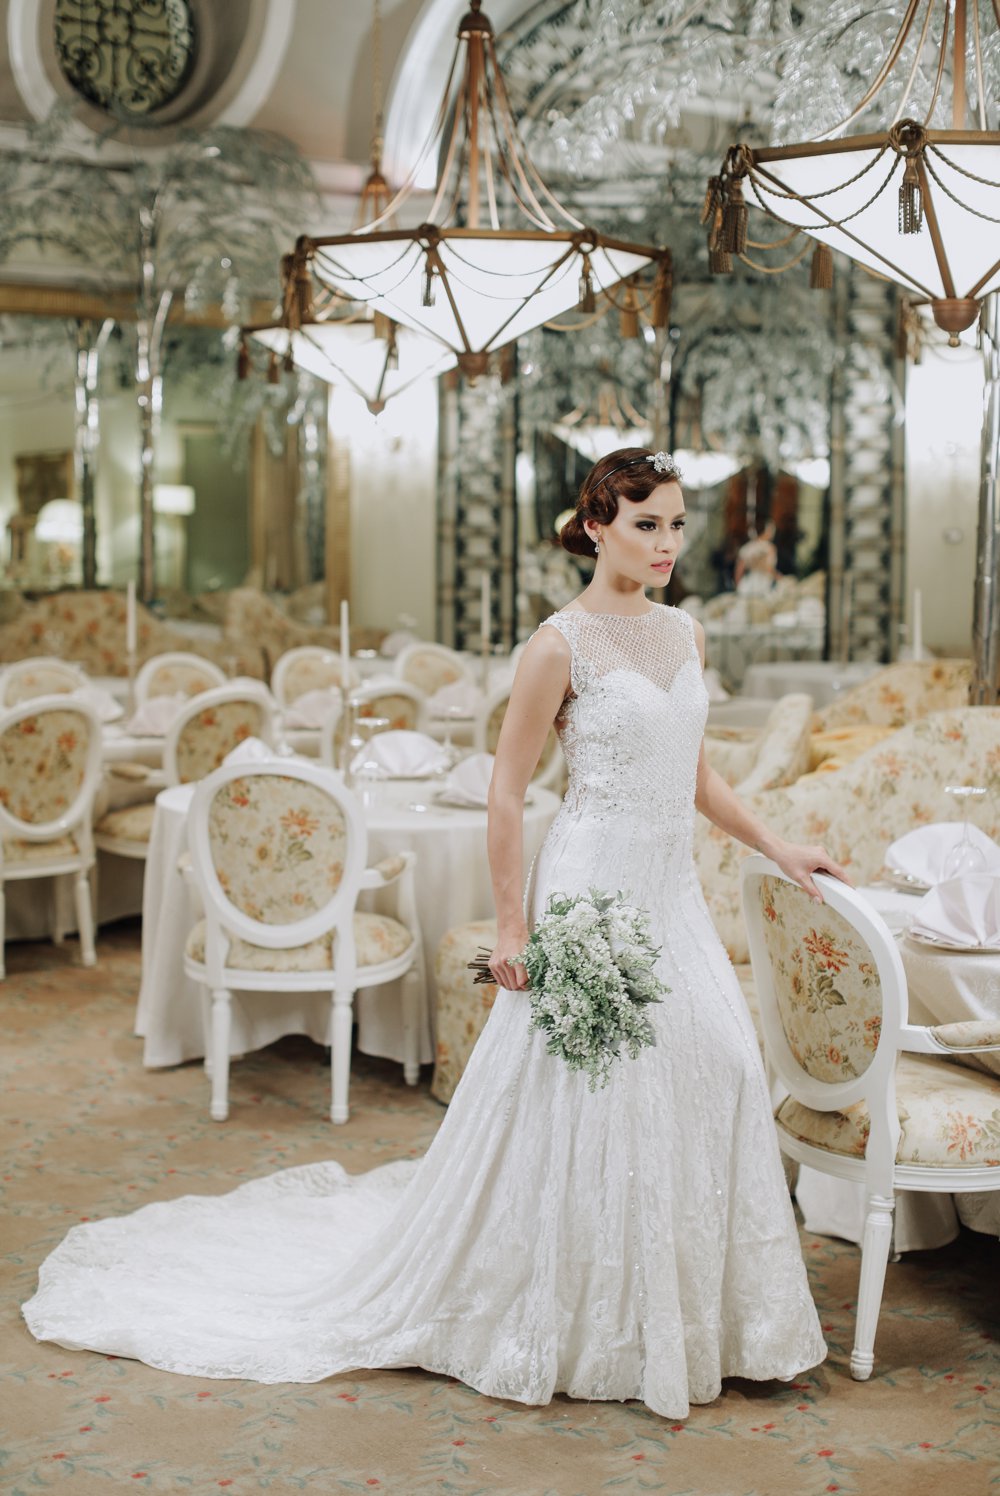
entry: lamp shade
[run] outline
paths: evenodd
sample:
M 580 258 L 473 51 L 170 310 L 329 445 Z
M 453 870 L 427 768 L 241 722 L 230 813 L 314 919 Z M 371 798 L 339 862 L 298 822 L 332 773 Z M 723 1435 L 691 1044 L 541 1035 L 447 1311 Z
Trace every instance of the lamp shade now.
M 155 484 L 153 491 L 154 510 L 159 514 L 189 515 L 193 513 L 195 508 L 195 491 L 192 486 L 180 484 Z
M 397 327 L 390 338 L 376 336 L 373 321 L 332 320 L 306 324 L 291 333 L 283 327 L 253 329 L 250 336 L 282 357 L 289 348 L 295 365 L 331 384 L 348 386 L 361 396 L 373 411 L 380 411 L 387 401 L 424 377 L 435 376 L 455 366 L 456 354 L 436 340 L 404 327 Z
M 81 505 L 78 501 L 67 499 L 54 499 L 42 506 L 38 513 L 34 533 L 38 540 L 48 543 L 77 544 L 81 542 L 83 537 L 83 514 Z
M 625 428 L 610 424 L 601 424 L 581 421 L 573 424 L 562 422 L 553 425 L 552 432 L 565 444 L 579 452 L 582 456 L 595 463 L 612 451 L 625 447 L 649 447 L 653 435 L 649 427 L 633 427 Z

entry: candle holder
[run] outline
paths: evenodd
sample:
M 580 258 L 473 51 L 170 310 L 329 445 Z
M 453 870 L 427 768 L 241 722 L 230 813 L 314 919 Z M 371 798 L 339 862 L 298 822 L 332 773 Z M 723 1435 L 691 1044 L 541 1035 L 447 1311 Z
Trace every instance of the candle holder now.
M 127 700 L 129 716 L 133 715 L 136 709 L 135 688 L 135 679 L 137 671 L 137 654 L 135 650 L 126 650 L 126 661 L 128 685 Z

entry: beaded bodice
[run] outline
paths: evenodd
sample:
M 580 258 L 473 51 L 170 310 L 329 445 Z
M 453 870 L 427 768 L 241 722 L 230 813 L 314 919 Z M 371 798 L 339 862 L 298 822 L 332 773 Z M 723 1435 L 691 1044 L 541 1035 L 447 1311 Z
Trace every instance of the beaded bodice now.
M 571 688 L 555 722 L 570 773 L 566 804 L 569 809 L 642 817 L 658 822 L 665 835 L 676 817 L 688 827 L 693 815 L 698 756 L 707 712 L 707 698 L 690 617 L 681 610 L 654 604 L 650 611 L 636 617 L 563 610 L 544 621 L 564 635 L 572 651 Z

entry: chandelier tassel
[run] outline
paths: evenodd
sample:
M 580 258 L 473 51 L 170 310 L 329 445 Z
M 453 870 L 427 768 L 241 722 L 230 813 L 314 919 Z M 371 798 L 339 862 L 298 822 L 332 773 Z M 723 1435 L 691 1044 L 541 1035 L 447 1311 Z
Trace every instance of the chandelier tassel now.
M 422 306 L 431 308 L 435 303 L 434 270 L 429 254 L 425 262 L 424 281 L 422 295 Z
M 722 221 L 722 209 L 720 205 L 716 208 L 708 238 L 708 256 L 710 273 L 714 275 L 732 274 L 733 268 L 732 254 L 722 247 L 721 235 Z
M 748 208 L 743 198 L 742 183 L 738 177 L 731 180 L 727 198 L 722 212 L 721 247 L 729 254 L 742 255 L 745 251 L 747 242 L 748 220 Z
M 312 282 L 309 266 L 304 257 L 299 259 L 295 274 L 295 299 L 298 324 L 300 326 L 313 320 Z
M 666 269 L 661 268 L 656 279 L 650 317 L 651 325 L 655 328 L 661 329 L 669 326 L 671 303 L 671 290 L 670 275 Z
M 812 256 L 809 283 L 811 289 L 829 291 L 833 286 L 834 269 L 832 252 L 829 246 L 822 242 L 817 242 Z
M 241 339 L 238 350 L 236 370 L 236 376 L 238 381 L 243 381 L 248 378 L 250 370 L 250 354 L 248 346 L 245 339 Z
M 272 350 L 269 358 L 267 374 L 267 380 L 268 384 L 275 385 L 280 382 L 280 370 L 278 358 L 276 351 Z
M 639 338 L 639 318 L 635 287 L 631 280 L 626 284 L 625 302 L 620 312 L 620 334 L 622 338 Z
M 394 342 L 394 324 L 392 319 L 386 314 L 378 310 L 374 311 L 372 332 L 375 339 L 387 342 Z
M 898 219 L 899 233 L 907 235 L 919 233 L 923 225 L 923 205 L 921 188 L 915 157 L 910 156 L 906 161 L 902 183 L 899 190 L 899 212 Z
M 289 343 L 284 355 L 282 365 L 283 371 L 287 374 L 292 374 L 295 368 L 291 339 Z
M 589 256 L 584 255 L 582 263 L 582 271 L 579 284 L 579 300 L 577 310 L 583 313 L 592 313 L 596 311 L 596 299 Z

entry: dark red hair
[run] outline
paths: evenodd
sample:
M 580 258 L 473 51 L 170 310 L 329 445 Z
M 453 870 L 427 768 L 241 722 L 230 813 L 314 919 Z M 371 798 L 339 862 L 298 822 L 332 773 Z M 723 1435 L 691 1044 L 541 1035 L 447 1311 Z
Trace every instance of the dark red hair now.
M 568 552 L 592 557 L 595 553 L 594 542 L 583 527 L 587 519 L 607 526 L 616 518 L 621 500 L 640 503 L 664 482 L 677 480 L 666 476 L 652 465 L 653 452 L 640 446 L 615 450 L 598 461 L 584 479 L 573 514 L 560 531 L 560 542 Z

